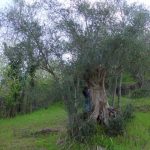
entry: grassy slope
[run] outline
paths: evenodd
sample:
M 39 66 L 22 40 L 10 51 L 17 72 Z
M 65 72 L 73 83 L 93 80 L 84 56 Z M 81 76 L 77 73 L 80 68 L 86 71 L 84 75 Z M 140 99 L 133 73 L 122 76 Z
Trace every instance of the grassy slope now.
M 40 110 L 31 114 L 26 115 L 22 116 L 18 116 L 14 119 L 10 119 L 0 120 L 0 150 L 56 150 L 60 148 L 56 145 L 56 143 L 61 134 L 55 134 L 44 136 L 39 136 L 35 137 L 30 135 L 31 132 L 36 131 L 40 129 L 48 127 L 53 128 L 57 128 L 61 129 L 65 127 L 66 121 L 66 113 L 60 104 L 56 104 L 48 108 L 47 111 L 46 109 Z M 105 146 L 106 144 L 111 142 L 111 145 L 114 146 L 114 150 L 149 150 L 150 148 L 150 112 L 142 112 L 136 111 L 134 120 L 130 123 L 128 125 L 127 130 L 124 136 L 119 136 L 114 138 L 100 137 L 102 136 L 97 137 L 96 142 L 101 144 L 102 142 Z M 132 100 L 132 103 L 133 103 L 137 106 L 148 105 L 150 105 L 150 99 L 146 98 L 148 99 L 142 99 Z M 131 100 L 123 99 L 124 103 L 131 101 Z M 83 146 L 77 146 L 76 144 L 77 150 L 78 149 L 85 146 L 81 145 Z M 100 141 L 102 140 L 103 142 Z
M 54 150 L 57 149 L 56 142 L 57 138 L 59 138 L 59 134 L 55 134 L 47 136 L 41 136 L 35 137 L 30 135 L 30 133 L 39 130 L 43 128 L 54 128 L 61 129 L 65 126 L 66 114 L 66 113 L 60 104 L 55 104 L 57 105 L 52 106 L 48 109 L 43 109 L 33 113 L 21 116 L 17 116 L 16 118 L 12 119 L 10 119 L 0 120 L 0 150 L 44 150 L 43 148 L 50 150 Z

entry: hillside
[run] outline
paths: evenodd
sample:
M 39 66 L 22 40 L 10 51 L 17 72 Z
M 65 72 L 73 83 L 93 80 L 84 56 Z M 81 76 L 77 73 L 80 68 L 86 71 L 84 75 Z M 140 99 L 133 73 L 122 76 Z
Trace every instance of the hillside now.
M 12 119 L 8 119 L 0 120 L 0 150 L 56 150 L 63 146 L 61 144 L 57 144 L 64 135 L 66 124 L 66 116 L 67 116 L 62 104 L 55 104 L 47 109 L 42 109 L 31 114 L 23 115 Z M 128 125 L 127 130 L 124 136 L 120 136 L 113 138 L 108 138 L 104 135 L 99 135 L 96 139 L 95 143 L 105 146 L 105 145 L 110 146 L 110 149 L 119 150 L 149 150 L 150 148 L 150 110 L 150 99 L 137 99 L 131 101 L 136 105 L 135 118 Z M 31 134 L 45 128 L 57 129 L 60 131 L 57 133 L 53 133 L 41 135 L 37 135 Z M 80 145 L 74 143 L 70 149 L 86 149 L 84 144 Z M 125 103 L 132 102 L 124 97 L 123 102 Z

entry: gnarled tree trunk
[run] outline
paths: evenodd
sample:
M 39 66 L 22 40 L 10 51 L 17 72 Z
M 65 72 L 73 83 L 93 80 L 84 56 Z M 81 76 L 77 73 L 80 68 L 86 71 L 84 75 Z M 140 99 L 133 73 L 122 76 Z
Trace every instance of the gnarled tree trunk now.
M 93 110 L 91 115 L 91 119 L 92 118 L 96 120 L 96 119 L 100 119 L 103 123 L 107 125 L 108 123 L 108 119 L 109 115 L 108 110 L 109 105 L 107 99 L 105 88 L 105 84 L 106 70 L 104 67 L 100 66 L 95 69 L 88 71 L 87 72 L 85 77 L 85 81 L 86 81 L 90 89 L 91 98 L 93 106 Z

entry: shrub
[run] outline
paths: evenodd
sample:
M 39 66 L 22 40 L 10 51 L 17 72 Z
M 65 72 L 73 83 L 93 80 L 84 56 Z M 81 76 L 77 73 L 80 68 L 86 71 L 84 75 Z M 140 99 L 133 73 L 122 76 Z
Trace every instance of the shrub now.
M 120 134 L 124 134 L 123 133 L 125 127 L 124 120 L 122 114 L 119 114 L 115 117 L 113 117 L 109 118 L 108 125 L 106 127 L 106 133 L 110 136 L 115 136 Z
M 123 117 L 125 121 L 127 120 L 131 120 L 134 116 L 133 111 L 134 113 L 134 107 L 130 104 L 128 104 L 128 106 L 127 104 L 123 113 Z
M 138 90 L 134 90 L 131 94 L 131 98 L 137 98 L 146 97 L 150 96 L 150 90 L 146 89 L 136 89 Z
M 107 127 L 106 125 L 106 133 L 111 136 L 116 136 L 122 134 L 123 134 L 124 131 L 126 126 L 127 121 L 131 120 L 134 116 L 133 114 L 134 110 L 133 106 L 130 104 L 126 105 L 126 106 L 123 112 L 120 112 L 114 117 L 109 118 L 108 125 Z
M 96 123 L 94 121 L 90 120 L 84 120 L 81 118 L 78 117 L 80 116 L 76 116 L 76 120 L 75 118 L 74 121 L 70 127 L 69 125 L 68 132 L 71 138 L 73 138 L 79 142 L 84 142 L 90 139 L 96 132 Z

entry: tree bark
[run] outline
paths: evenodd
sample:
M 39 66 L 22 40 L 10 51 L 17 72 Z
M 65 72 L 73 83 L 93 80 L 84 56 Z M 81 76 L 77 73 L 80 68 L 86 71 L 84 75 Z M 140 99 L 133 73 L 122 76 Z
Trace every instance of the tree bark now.
M 106 73 L 106 69 L 100 66 L 99 67 L 95 69 L 92 71 L 88 72 L 88 78 L 87 76 L 86 81 L 90 89 L 91 100 L 93 105 L 93 110 L 91 114 L 91 118 L 95 120 L 100 119 L 106 126 L 108 123 L 108 119 L 109 115 L 108 110 L 109 105 L 108 102 L 105 89 L 105 81 Z
M 118 91 L 119 89 L 118 94 L 118 108 L 122 107 L 121 106 L 120 104 L 121 100 L 121 94 L 122 96 L 121 92 L 122 80 L 122 72 L 120 73 L 119 82 L 119 87 Z
M 113 89 L 112 102 L 112 107 L 114 107 L 115 103 L 115 99 L 117 86 L 117 76 L 115 76 Z

